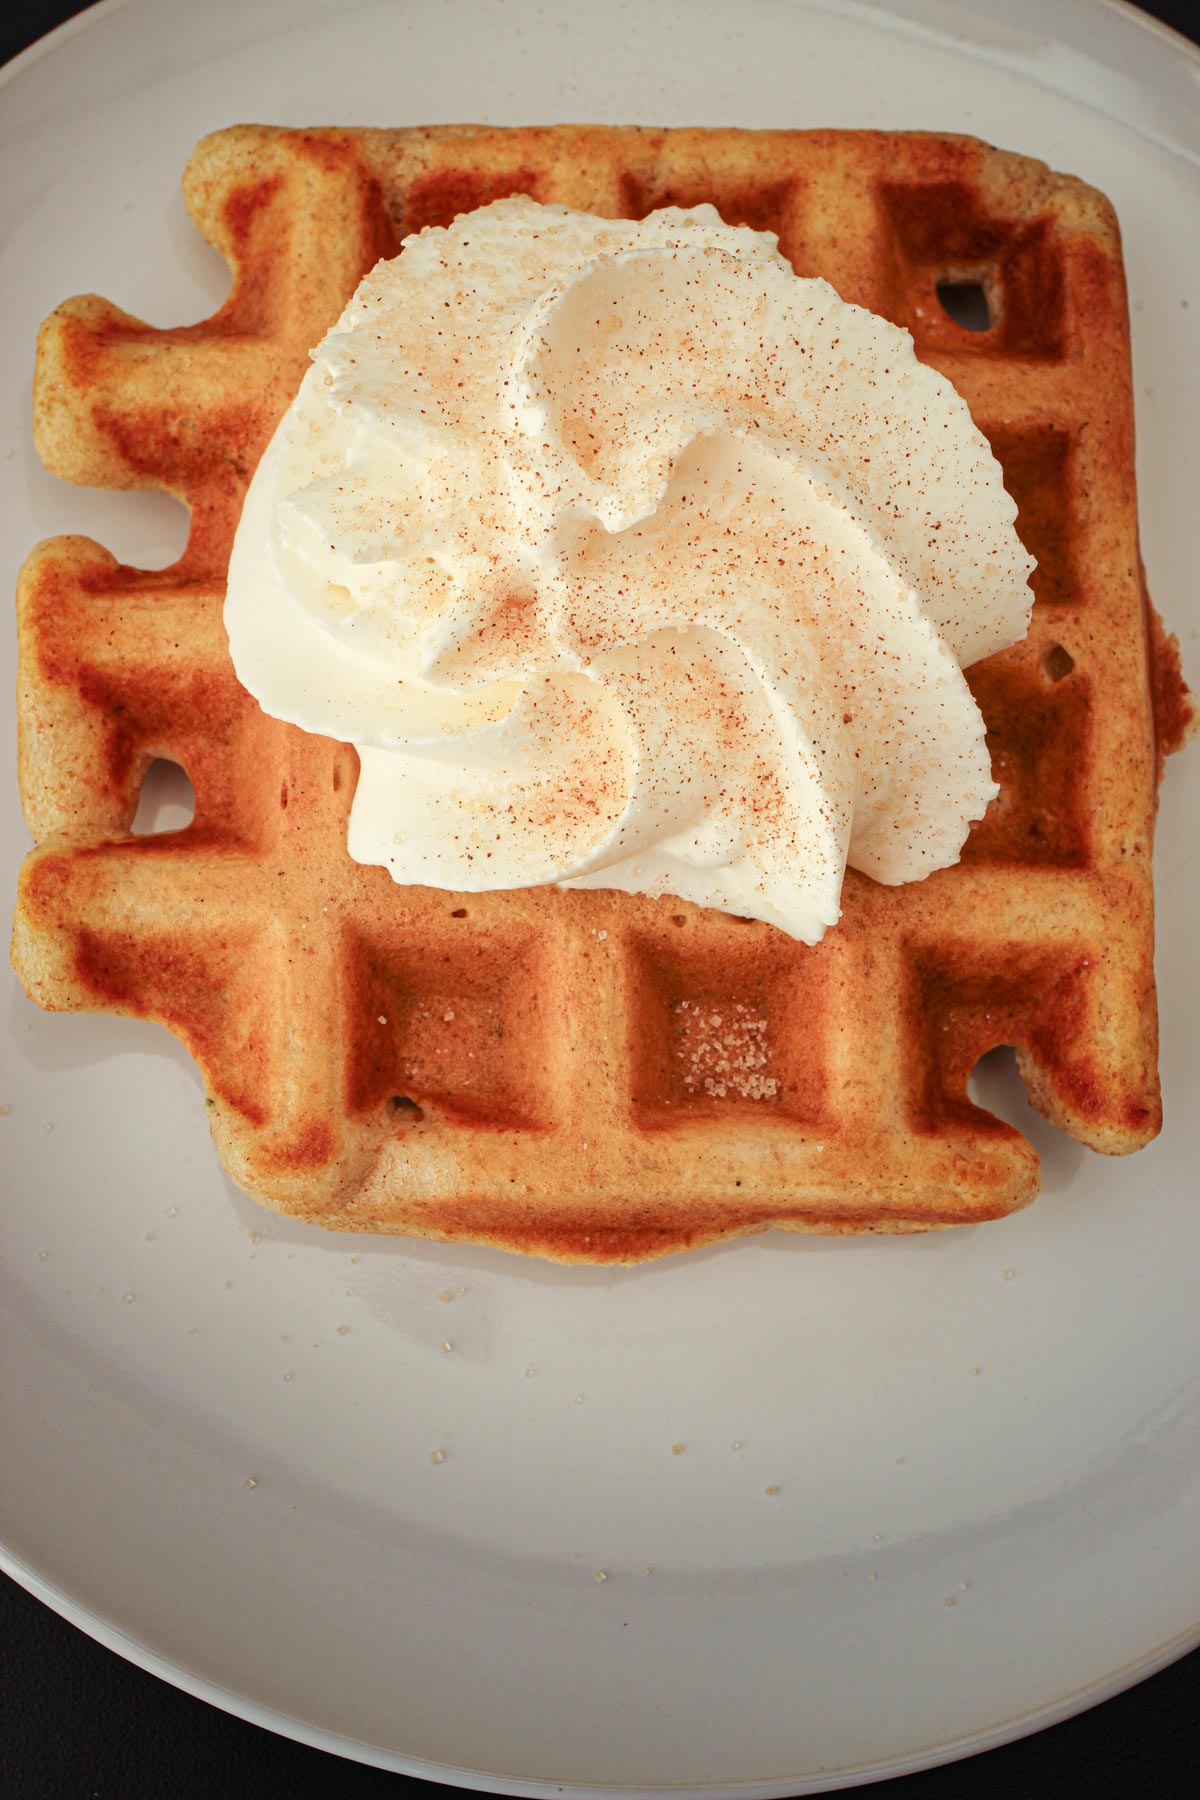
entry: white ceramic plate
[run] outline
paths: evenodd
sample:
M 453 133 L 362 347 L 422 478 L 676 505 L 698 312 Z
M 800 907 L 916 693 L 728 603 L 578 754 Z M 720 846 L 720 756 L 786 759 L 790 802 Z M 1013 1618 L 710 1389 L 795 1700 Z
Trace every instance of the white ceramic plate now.
M 127 1021 L 40 1015 L 11 984 L 5 1015 L 1 1531 L 17 1578 L 108 1644 L 192 1691 L 280 1731 L 397 1769 L 510 1791 L 585 1787 L 789 1795 L 921 1766 L 1031 1729 L 1131 1682 L 1194 1641 L 1199 1614 L 1200 1392 L 1196 1314 L 1200 966 L 1194 928 L 1200 752 L 1168 770 L 1157 849 L 1166 1131 L 1133 1162 L 1100 1160 L 1025 1115 L 1013 1082 L 993 1075 L 999 1106 L 1024 1120 L 1046 1163 L 1046 1194 L 1022 1217 L 922 1241 L 826 1242 L 772 1236 L 627 1273 L 566 1272 L 493 1254 L 321 1235 L 255 1209 L 221 1178 L 192 1065 L 165 1033 Z M 812 0 L 653 0 L 569 9 L 517 0 L 440 5 L 107 4 L 16 65 L 3 95 L 4 591 L 39 535 L 85 530 L 131 561 L 169 561 L 183 540 L 172 503 L 62 488 L 38 469 L 25 428 L 35 325 L 62 296 L 93 288 L 157 324 L 201 317 L 224 293 L 223 270 L 187 225 L 176 179 L 196 138 L 224 122 L 613 121 L 964 128 L 1082 174 L 1114 196 L 1125 232 L 1132 292 L 1145 556 L 1158 602 L 1200 673 L 1200 613 L 1194 591 L 1200 400 L 1200 61 L 1131 14 L 1084 0 L 839 7 Z M 27 841 L 18 815 L 6 718 L 4 893 Z

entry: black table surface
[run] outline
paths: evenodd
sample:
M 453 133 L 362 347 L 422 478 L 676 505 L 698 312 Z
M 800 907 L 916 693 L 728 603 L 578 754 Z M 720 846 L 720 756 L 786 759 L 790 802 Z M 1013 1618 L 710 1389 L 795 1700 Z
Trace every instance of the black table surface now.
M 93 1641 L 5 1577 L 0 1576 L 0 1791 L 16 1800 L 173 1800 L 314 1795 L 349 1800 L 407 1791 L 406 1800 L 446 1793 L 443 1788 L 342 1760 L 236 1719 L 144 1672 Z M 876 1784 L 868 1790 L 880 1800 L 1021 1800 L 1025 1796 L 1055 1796 L 1057 1800 L 1141 1800 L 1200 1792 L 1200 1649 L 1101 1706 L 1016 1743 L 930 1771 Z M 50 3 L 0 6 L 0 60 L 6 59 L 84 7 Z M 1155 0 L 1142 9 L 1200 42 L 1200 0 Z

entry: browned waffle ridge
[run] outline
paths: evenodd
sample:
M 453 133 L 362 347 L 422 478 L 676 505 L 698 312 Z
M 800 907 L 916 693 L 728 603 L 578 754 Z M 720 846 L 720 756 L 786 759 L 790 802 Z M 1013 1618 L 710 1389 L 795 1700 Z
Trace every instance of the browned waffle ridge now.
M 1118 231 L 1110 204 L 1082 182 L 970 139 L 938 135 L 579 127 L 292 131 L 241 126 L 204 139 L 184 176 L 192 217 L 234 269 L 230 299 L 210 321 L 157 331 L 93 296 L 65 302 L 42 328 L 35 391 L 36 442 L 49 469 L 76 483 L 168 491 L 191 507 L 191 535 L 180 562 L 158 573 L 125 567 L 84 537 L 44 542 L 26 563 L 19 590 L 21 791 L 36 846 L 24 863 L 13 960 L 32 998 L 48 1008 L 123 1012 L 162 1021 L 188 1045 L 206 1076 L 214 1137 L 233 1179 L 279 1210 L 331 1227 L 479 1241 L 562 1260 L 631 1262 L 771 1225 L 828 1232 L 919 1230 L 1000 1216 L 1031 1200 L 1039 1160 L 1023 1136 L 968 1102 L 967 1073 L 992 1045 L 1014 1043 L 1035 1105 L 1083 1143 L 1114 1154 L 1136 1149 L 1159 1130 L 1150 848 L 1162 755 L 1184 737 L 1193 708 L 1144 588 L 1138 552 L 1127 312 Z M 792 265 L 912 330 L 919 355 L 951 377 L 996 449 L 1038 569 L 1029 639 L 972 670 L 1002 791 L 956 868 L 896 890 L 850 875 L 843 922 L 818 948 L 678 901 L 547 890 L 469 895 L 395 886 L 386 871 L 352 864 L 345 847 L 355 752 L 266 718 L 233 677 L 220 618 L 227 558 L 248 476 L 319 340 L 367 268 L 407 233 L 513 192 L 620 217 L 710 200 L 727 221 L 775 230 Z M 196 820 L 179 834 L 130 836 L 142 775 L 155 756 L 182 763 L 196 788 Z M 972 333 L 951 322 L 935 294 L 943 278 L 980 281 L 991 303 L 991 329 Z

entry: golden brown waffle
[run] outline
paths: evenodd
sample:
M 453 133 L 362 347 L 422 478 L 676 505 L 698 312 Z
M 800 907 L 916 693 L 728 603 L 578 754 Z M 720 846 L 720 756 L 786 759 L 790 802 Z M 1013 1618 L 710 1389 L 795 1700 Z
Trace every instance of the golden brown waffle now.
M 204 324 L 159 332 L 91 296 L 65 303 L 42 329 L 36 385 L 36 440 L 49 469 L 76 483 L 162 489 L 188 502 L 193 525 L 184 557 L 161 573 L 126 568 L 83 537 L 43 543 L 21 579 L 21 774 L 26 814 L 38 845 L 25 862 L 13 957 L 31 996 L 48 1008 L 120 1011 L 162 1021 L 186 1042 L 204 1071 L 216 1144 L 233 1178 L 276 1208 L 328 1226 L 476 1240 L 565 1260 L 630 1261 L 773 1225 L 831 1232 L 923 1229 L 1004 1215 L 1037 1192 L 1038 1159 L 1023 1137 L 968 1102 L 967 1073 L 992 1045 L 1015 1043 L 1034 1104 L 1078 1139 L 1108 1153 L 1136 1149 L 1159 1129 L 1150 850 L 1162 754 L 1182 740 L 1192 708 L 1143 586 L 1137 539 L 1127 315 L 1117 224 L 1105 198 L 1075 180 L 969 139 L 908 135 L 584 128 L 217 132 L 195 151 L 184 182 L 194 220 L 235 271 L 228 303 Z M 956 868 L 896 890 L 850 875 L 843 923 L 818 947 L 676 901 L 550 890 L 467 895 L 397 886 L 345 852 L 355 752 L 266 718 L 234 678 L 220 621 L 226 562 L 247 479 L 319 340 L 367 268 L 412 231 L 513 192 L 616 216 L 711 200 L 727 221 L 775 230 L 794 266 L 912 330 L 919 355 L 951 377 L 995 447 L 1038 568 L 1029 639 L 972 670 L 1002 791 Z M 155 756 L 182 763 L 196 788 L 196 820 L 186 831 L 141 839 L 129 835 L 143 773 Z M 973 333 L 950 320 L 935 293 L 943 278 L 982 284 L 993 324 Z

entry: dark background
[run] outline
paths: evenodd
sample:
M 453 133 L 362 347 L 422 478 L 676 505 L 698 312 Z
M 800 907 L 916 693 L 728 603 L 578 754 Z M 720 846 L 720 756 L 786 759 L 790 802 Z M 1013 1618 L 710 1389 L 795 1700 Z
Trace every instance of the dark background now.
M 116 1657 L 0 1575 L 0 1791 L 16 1800 L 242 1800 L 275 1800 L 275 1796 L 444 1800 L 446 1789 L 354 1764 L 279 1737 L 216 1710 Z M 1052 1795 L 1058 1800 L 1134 1800 L 1200 1793 L 1200 1650 L 1106 1704 L 1021 1742 L 925 1773 L 874 1785 L 868 1791 L 879 1800 L 1012 1800 Z M 84 8 L 73 4 L 10 5 L 0 0 L 0 61 Z M 1200 0 L 1156 0 L 1142 9 L 1200 42 Z

